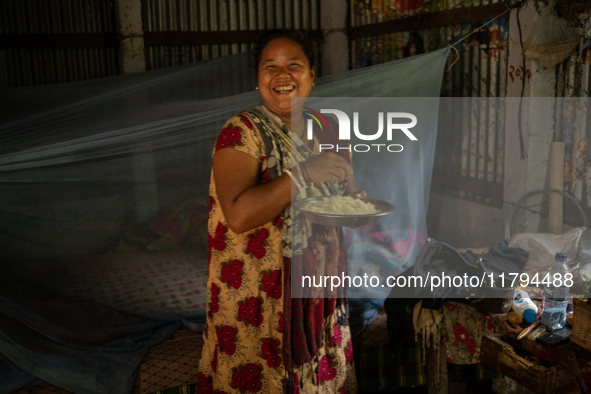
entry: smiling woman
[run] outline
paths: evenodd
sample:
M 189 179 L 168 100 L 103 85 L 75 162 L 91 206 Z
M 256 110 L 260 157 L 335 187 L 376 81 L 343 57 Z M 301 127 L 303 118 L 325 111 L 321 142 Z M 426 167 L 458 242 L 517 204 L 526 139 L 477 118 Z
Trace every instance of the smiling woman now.
M 292 98 L 309 96 L 316 72 L 311 62 L 310 45 L 299 33 L 274 31 L 263 37 L 256 53 L 258 68 L 258 89 L 264 104 L 231 118 L 222 129 L 214 149 L 210 194 L 209 236 L 210 250 L 207 323 L 199 370 L 199 393 L 242 391 L 272 393 L 286 392 L 351 393 L 357 390 L 345 301 L 341 293 L 328 298 L 293 298 L 290 289 L 292 267 L 312 267 L 319 274 L 346 267 L 342 229 L 303 222 L 301 226 L 292 226 L 291 200 L 310 196 L 351 195 L 364 198 L 365 192 L 357 190 L 348 151 L 319 153 L 319 143 L 339 144 L 334 129 L 305 145 L 302 140 L 305 125 L 301 107 L 292 107 Z
M 308 97 L 312 88 L 316 69 L 311 65 L 301 46 L 293 40 L 286 38 L 277 38 L 267 44 L 261 54 L 258 69 L 258 86 L 260 94 L 266 107 L 274 113 L 289 127 L 291 126 L 291 98 L 298 97 Z

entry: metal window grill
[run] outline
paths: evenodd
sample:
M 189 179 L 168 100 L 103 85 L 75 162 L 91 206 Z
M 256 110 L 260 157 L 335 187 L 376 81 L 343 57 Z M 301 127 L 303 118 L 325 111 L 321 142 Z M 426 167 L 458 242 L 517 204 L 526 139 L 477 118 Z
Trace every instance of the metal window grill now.
M 511 74 L 507 67 L 508 51 L 508 19 L 500 18 L 455 46 L 459 55 L 452 51 L 442 87 L 442 96 L 453 97 L 474 97 L 469 106 L 449 109 L 457 113 L 453 118 L 454 124 L 441 128 L 436 149 L 433 183 L 434 190 L 495 205 L 502 204 L 503 167 L 504 163 L 504 118 L 498 116 L 498 105 L 503 106 L 503 101 L 476 99 L 480 97 L 506 97 L 507 77 Z M 404 58 L 419 53 L 432 51 L 454 43 L 487 21 L 454 24 L 445 26 L 420 29 L 420 19 L 415 19 L 415 30 L 394 33 L 352 40 L 352 65 L 357 68 Z M 410 20 L 417 15 L 461 8 L 487 6 L 499 1 L 466 2 L 460 3 L 442 1 L 414 2 L 374 1 L 370 2 L 351 0 L 351 25 L 360 26 L 392 20 Z M 448 67 L 458 58 L 452 68 Z

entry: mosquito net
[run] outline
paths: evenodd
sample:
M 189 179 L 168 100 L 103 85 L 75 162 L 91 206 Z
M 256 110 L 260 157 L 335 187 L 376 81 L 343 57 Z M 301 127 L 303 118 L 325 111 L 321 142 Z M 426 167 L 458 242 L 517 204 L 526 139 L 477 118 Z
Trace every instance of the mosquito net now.
M 0 277 L 0 393 L 7 393 L 22 386 L 44 381 L 77 393 L 124 393 L 132 390 L 136 368 L 149 347 L 166 339 L 183 324 L 196 330 L 204 320 L 206 303 L 208 189 L 213 145 L 223 122 L 240 111 L 260 104 L 255 78 L 245 53 L 207 62 L 149 72 L 76 83 L 0 90 L 0 257 L 2 273 Z M 438 97 L 448 48 L 404 60 L 317 79 L 313 95 L 339 97 Z M 425 153 L 416 156 L 416 166 L 407 166 L 405 179 L 420 179 L 420 187 L 405 191 L 404 201 L 396 201 L 397 209 L 405 212 L 405 224 L 392 221 L 387 233 L 372 235 L 398 242 L 405 254 L 395 262 L 403 267 L 412 262 L 412 252 L 426 235 L 425 219 L 435 138 L 434 132 L 424 144 Z M 361 182 L 366 189 L 372 188 L 370 179 Z M 391 249 L 382 257 L 387 259 L 397 251 Z

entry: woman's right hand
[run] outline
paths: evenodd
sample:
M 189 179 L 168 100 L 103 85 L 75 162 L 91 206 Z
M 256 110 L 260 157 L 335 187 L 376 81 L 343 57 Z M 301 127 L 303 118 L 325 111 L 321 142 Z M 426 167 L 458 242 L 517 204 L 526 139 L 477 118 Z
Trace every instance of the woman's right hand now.
M 349 178 L 353 173 L 352 167 L 344 158 L 333 153 L 327 152 L 316 156 L 305 161 L 299 164 L 301 168 L 307 175 L 311 183 L 327 182 L 335 184 L 343 181 Z

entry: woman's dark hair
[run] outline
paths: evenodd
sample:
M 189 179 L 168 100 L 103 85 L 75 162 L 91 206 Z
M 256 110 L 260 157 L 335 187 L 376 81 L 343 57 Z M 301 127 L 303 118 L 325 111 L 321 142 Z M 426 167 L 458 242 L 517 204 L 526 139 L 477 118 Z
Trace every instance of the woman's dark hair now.
M 286 38 L 298 43 L 301 47 L 309 62 L 311 69 L 314 65 L 314 42 L 303 32 L 298 30 L 280 29 L 273 30 L 270 30 L 266 32 L 256 41 L 253 52 L 253 63 L 255 73 L 258 73 L 258 66 L 260 62 L 262 53 L 267 44 L 276 39 L 282 38 Z

